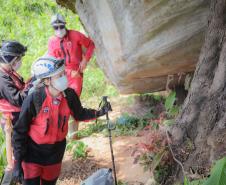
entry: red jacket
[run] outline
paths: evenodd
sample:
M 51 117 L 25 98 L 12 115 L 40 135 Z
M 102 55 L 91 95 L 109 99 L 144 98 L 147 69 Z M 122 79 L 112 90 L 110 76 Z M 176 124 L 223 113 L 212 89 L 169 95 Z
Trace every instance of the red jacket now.
M 28 134 L 32 139 L 34 141 L 38 144 L 53 144 L 60 141 L 64 140 L 67 134 L 68 128 L 68 122 L 71 112 L 68 106 L 66 98 L 65 99 L 62 95 L 59 97 L 54 99 L 49 93 L 47 89 L 45 89 L 46 97 L 43 103 L 39 113 L 37 115 L 32 121 L 30 124 L 30 128 Z
M 20 112 L 20 108 L 25 97 L 26 97 L 28 89 L 25 84 L 21 76 L 14 71 L 8 71 L 2 68 L 0 70 L 0 111 L 3 115 L 4 116 L 10 116 L 12 120 L 13 118 L 12 113 L 16 113 Z
M 23 160 L 26 162 L 30 162 L 45 165 L 55 164 L 61 162 L 64 152 L 66 143 L 65 138 L 67 134 L 68 128 L 68 121 L 71 114 L 76 120 L 82 121 L 96 118 L 96 111 L 92 109 L 87 109 L 82 107 L 81 103 L 78 96 L 73 90 L 69 88 L 64 91 L 64 97 L 63 94 L 57 98 L 53 98 L 45 87 L 41 87 L 43 88 L 38 89 L 28 96 L 24 101 L 21 110 L 20 116 L 14 127 L 13 137 L 14 155 L 16 160 Z
M 85 54 L 84 56 L 88 62 L 91 57 L 93 53 L 95 46 L 92 40 L 88 38 L 80 32 L 72 30 L 67 30 L 67 32 L 66 36 L 61 39 L 61 38 L 54 36 L 53 36 L 49 39 L 48 46 L 48 54 L 57 58 L 64 58 L 66 62 L 66 68 L 67 72 L 71 72 L 71 70 L 78 70 L 80 62 L 82 61 L 83 55 L 83 46 L 86 50 Z

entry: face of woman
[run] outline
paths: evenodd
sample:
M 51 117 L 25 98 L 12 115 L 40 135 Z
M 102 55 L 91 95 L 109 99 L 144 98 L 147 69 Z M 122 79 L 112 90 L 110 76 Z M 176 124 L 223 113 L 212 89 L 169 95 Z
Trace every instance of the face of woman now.
M 12 65 L 13 70 L 17 71 L 21 66 L 22 64 L 22 59 L 21 58 L 23 57 L 18 57 L 18 58 Z
M 68 81 L 64 71 L 54 76 L 49 79 L 49 85 L 48 87 L 51 92 L 52 92 L 52 96 L 53 94 L 54 96 L 60 93 L 61 92 L 62 92 L 68 88 Z

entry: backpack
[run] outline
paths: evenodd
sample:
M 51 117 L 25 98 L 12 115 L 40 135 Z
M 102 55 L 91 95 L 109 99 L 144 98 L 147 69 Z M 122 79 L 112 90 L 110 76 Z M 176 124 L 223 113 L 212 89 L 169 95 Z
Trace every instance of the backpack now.
M 114 180 L 112 174 L 112 170 L 107 168 L 103 168 L 101 169 L 100 169 L 94 173 L 86 179 L 79 184 L 81 185 L 114 185 Z

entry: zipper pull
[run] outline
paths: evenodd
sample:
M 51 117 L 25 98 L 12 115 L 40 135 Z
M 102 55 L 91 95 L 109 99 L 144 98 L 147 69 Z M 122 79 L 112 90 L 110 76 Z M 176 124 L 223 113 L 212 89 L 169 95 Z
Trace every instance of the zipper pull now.
M 64 127 L 66 123 L 66 117 L 65 115 L 63 119 L 62 132 L 64 132 Z
M 49 118 L 47 118 L 46 123 L 46 128 L 44 134 L 46 135 L 48 131 L 49 127 Z
M 58 129 L 60 128 L 61 122 L 61 118 L 62 120 L 61 115 L 59 115 L 58 118 Z

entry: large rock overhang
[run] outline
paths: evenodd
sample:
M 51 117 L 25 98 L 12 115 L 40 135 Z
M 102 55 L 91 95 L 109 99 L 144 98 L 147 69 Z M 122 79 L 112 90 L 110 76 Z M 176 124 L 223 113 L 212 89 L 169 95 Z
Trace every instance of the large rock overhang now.
M 57 1 L 66 3 L 67 8 L 72 8 L 76 7 L 76 10 L 88 34 L 95 41 L 97 62 L 108 78 L 119 90 L 123 94 L 134 93 L 143 93 L 157 91 L 166 89 L 169 79 L 169 75 L 179 79 L 181 74 L 186 74 L 194 71 L 196 63 L 198 59 L 201 47 L 204 40 L 204 36 L 207 25 L 207 21 L 209 12 L 209 0 L 182 0 L 178 1 L 172 0 L 154 0 L 150 1 L 144 0 L 99 0 L 95 1 L 91 0 L 77 0 L 76 2 L 71 0 L 57 0 Z M 173 80 L 171 85 L 174 86 L 179 84 L 183 84 L 183 80 Z

